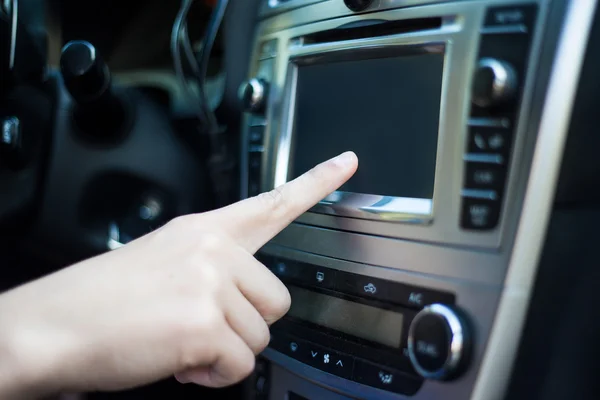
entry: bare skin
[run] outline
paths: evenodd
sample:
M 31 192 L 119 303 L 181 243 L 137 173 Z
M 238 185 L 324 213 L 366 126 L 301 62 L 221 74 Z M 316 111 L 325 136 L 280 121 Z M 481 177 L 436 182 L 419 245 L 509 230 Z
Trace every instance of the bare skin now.
M 0 295 L 0 399 L 37 398 L 55 393 L 127 389 L 175 375 L 181 382 L 221 388 L 241 380 L 253 371 L 255 357 L 269 342 L 269 325 L 283 316 L 290 307 L 290 296 L 284 285 L 266 268 L 253 257 L 254 253 L 300 215 L 347 181 L 357 169 L 358 160 L 351 151 L 322 164 L 295 180 L 273 191 L 212 212 L 181 217 L 120 249 L 80 263 Z

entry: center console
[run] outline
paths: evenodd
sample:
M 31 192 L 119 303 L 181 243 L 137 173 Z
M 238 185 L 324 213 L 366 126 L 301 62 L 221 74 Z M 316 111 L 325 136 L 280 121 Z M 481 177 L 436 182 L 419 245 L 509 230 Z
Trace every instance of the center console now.
M 551 166 L 560 163 L 561 124 L 549 119 L 570 116 L 569 96 L 574 86 L 557 75 L 560 62 L 576 79 L 580 62 L 579 47 L 586 45 L 586 21 L 567 27 L 568 20 L 578 19 L 576 8 L 545 1 L 307 0 L 265 0 L 261 8 L 248 81 L 239 91 L 246 107 L 241 194 L 246 198 L 285 184 L 318 163 L 349 149 L 357 152 L 360 167 L 354 177 L 283 231 L 256 255 L 289 287 L 293 305 L 285 318 L 274 325 L 256 398 L 281 399 L 405 398 L 426 399 L 500 398 L 521 330 L 545 220 L 532 221 L 538 231 L 525 223 L 527 207 L 542 213 L 549 204 L 554 184 Z M 516 265 L 519 254 L 528 254 L 532 257 Z M 565 102 L 550 102 L 561 94 Z M 582 43 L 570 48 L 576 36 Z

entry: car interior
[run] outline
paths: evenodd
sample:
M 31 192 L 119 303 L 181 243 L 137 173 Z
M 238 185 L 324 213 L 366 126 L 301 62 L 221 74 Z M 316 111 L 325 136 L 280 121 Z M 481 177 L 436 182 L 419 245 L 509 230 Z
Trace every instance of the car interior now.
M 174 378 L 121 392 L 64 393 L 66 399 L 144 399 L 152 396 L 174 399 L 307 400 L 377 399 L 389 400 L 600 399 L 595 357 L 600 353 L 600 313 L 593 296 L 600 282 L 595 223 L 600 221 L 600 134 L 600 45 L 600 9 L 594 0 L 132 0 L 0 0 L 0 291 L 4 291 L 85 259 L 120 248 L 179 216 L 209 211 L 279 187 L 318 163 L 349 149 L 359 157 L 358 173 L 287 227 L 254 255 L 288 287 L 293 302 L 286 316 L 271 326 L 270 345 L 257 357 L 255 371 L 241 383 L 220 390 L 180 384 Z

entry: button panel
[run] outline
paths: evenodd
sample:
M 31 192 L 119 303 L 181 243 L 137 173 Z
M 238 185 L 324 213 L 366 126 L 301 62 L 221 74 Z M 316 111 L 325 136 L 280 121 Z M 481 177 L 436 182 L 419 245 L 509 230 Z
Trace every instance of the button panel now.
M 531 40 L 538 6 L 533 5 L 510 5 L 490 8 L 487 12 L 484 24 L 480 30 L 481 34 L 478 63 L 486 59 L 497 65 L 505 65 L 515 76 L 513 83 L 515 87 L 514 94 L 506 101 L 491 103 L 487 106 L 472 105 L 471 109 L 466 146 L 460 224 L 463 229 L 470 230 L 487 231 L 495 229 L 499 223 L 509 171 L 509 166 L 520 105 L 531 44 Z
M 402 305 L 406 307 L 420 309 L 427 305 L 437 303 L 454 304 L 454 296 L 450 293 L 430 290 L 401 283 L 335 270 L 297 261 L 284 259 L 259 253 L 256 258 L 267 266 L 270 270 L 284 282 L 296 283 L 312 287 L 328 289 L 351 295 Z
M 308 342 L 280 332 L 272 332 L 270 347 L 292 358 L 325 372 L 369 386 L 396 393 L 407 395 L 414 395 L 420 388 L 423 382 L 421 378 L 414 376 L 366 361 L 341 352 Z

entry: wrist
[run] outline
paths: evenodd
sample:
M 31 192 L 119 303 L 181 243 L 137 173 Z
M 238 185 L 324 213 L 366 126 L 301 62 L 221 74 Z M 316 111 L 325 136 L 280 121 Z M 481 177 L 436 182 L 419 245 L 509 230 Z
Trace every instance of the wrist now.
M 0 295 L 0 398 L 22 399 L 29 398 L 38 398 L 59 392 L 58 379 L 58 352 L 59 346 L 52 342 L 52 333 L 45 330 L 44 321 L 37 318 L 38 314 L 30 312 L 28 300 L 19 289 Z

